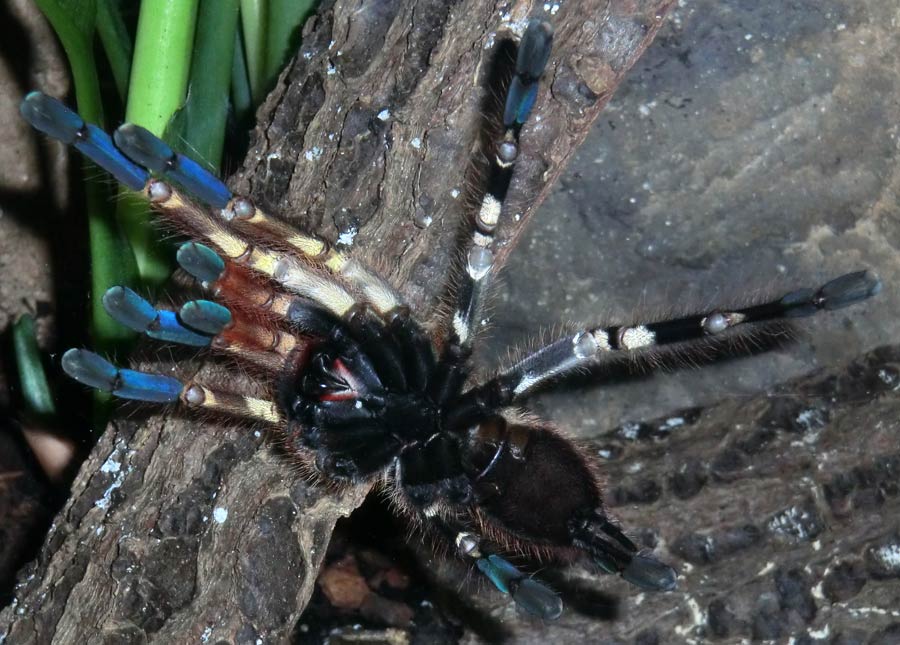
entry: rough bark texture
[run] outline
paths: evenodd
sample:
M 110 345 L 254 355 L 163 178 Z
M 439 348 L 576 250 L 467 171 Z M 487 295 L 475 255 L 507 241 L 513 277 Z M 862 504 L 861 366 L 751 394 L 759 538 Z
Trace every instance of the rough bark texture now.
M 89 637 L 102 642 L 286 641 L 309 597 L 335 520 L 358 506 L 367 491 L 360 488 L 339 496 L 306 486 L 266 444 L 263 435 L 174 415 L 123 418 L 110 425 L 73 484 L 71 498 L 56 520 L 39 559 L 22 575 L 15 602 L 0 614 L 0 630 L 10 642 L 79 642 Z M 231 185 L 298 225 L 347 242 L 372 260 L 401 287 L 419 314 L 427 318 L 439 302 L 453 258 L 453 242 L 463 210 L 466 170 L 485 88 L 482 80 L 492 46 L 512 29 L 520 30 L 533 7 L 528 3 L 499 6 L 464 0 L 455 3 L 401 0 L 394 2 L 338 2 L 323 9 L 307 28 L 302 50 L 260 112 L 255 146 Z M 671 0 L 614 2 L 566 2 L 553 11 L 557 31 L 554 56 L 537 109 L 542 118 L 530 128 L 514 188 L 520 200 L 515 217 L 500 231 L 508 250 L 624 74 L 653 37 Z M 217 364 L 201 368 L 205 381 L 238 383 Z

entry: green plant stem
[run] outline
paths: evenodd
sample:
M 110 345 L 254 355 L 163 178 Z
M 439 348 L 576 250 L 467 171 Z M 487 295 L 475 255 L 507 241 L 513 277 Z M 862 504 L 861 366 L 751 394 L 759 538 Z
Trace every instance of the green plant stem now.
M 244 45 L 244 51 L 253 102 L 257 106 L 264 99 L 266 90 L 266 48 L 267 0 L 241 0 L 240 11 Z
M 97 0 L 97 9 L 96 26 L 99 37 L 111 69 L 116 87 L 120 100 L 125 101 L 127 94 L 133 47 L 118 6 L 113 0 Z
M 267 89 L 271 86 L 300 43 L 300 32 L 307 17 L 312 11 L 315 5 L 315 0 L 269 0 L 266 41 L 266 67 L 265 74 Z
M 177 147 L 213 172 L 218 172 L 223 150 L 228 109 L 228 101 L 238 20 L 238 0 L 201 0 L 190 77 L 188 95 L 184 105 L 170 122 L 167 138 Z
M 169 120 L 184 100 L 187 86 L 198 4 L 198 0 L 143 0 L 140 11 L 126 112 L 126 120 L 141 125 L 158 136 L 163 136 Z M 154 287 L 163 283 L 172 271 L 169 256 L 158 242 L 156 233 L 148 220 L 146 203 L 130 195 L 123 199 L 117 212 L 121 224 L 132 246 L 141 278 L 145 285 Z
M 34 320 L 30 314 L 24 314 L 13 324 L 13 342 L 19 379 L 26 410 L 30 414 L 45 418 L 54 416 L 56 412 L 54 403 L 41 359 L 41 353 L 36 340 Z

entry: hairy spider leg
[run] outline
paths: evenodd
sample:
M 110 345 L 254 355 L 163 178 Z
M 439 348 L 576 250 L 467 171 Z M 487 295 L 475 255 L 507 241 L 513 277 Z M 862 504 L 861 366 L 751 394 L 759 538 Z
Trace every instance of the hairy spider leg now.
M 223 220 L 251 233 L 263 233 L 298 252 L 305 258 L 316 263 L 341 276 L 361 291 L 366 301 L 370 303 L 381 313 L 386 313 L 403 304 L 399 294 L 385 281 L 359 262 L 330 247 L 327 242 L 313 235 L 301 232 L 291 226 L 264 213 L 247 196 L 234 196 L 221 181 L 192 160 L 175 152 L 167 145 L 147 130 L 134 124 L 125 124 L 114 133 L 114 142 L 133 161 L 177 183 L 215 209 Z
M 367 304 L 361 304 L 350 290 L 335 279 L 327 277 L 321 269 L 298 261 L 293 256 L 256 246 L 218 224 L 167 184 L 157 180 L 151 180 L 145 189 L 150 201 L 169 217 L 190 227 L 193 231 L 217 246 L 229 261 L 244 266 L 273 280 L 282 286 L 322 306 L 336 317 L 344 320 L 365 349 L 376 357 L 386 374 L 386 386 L 404 390 L 406 384 L 398 343 L 384 328 L 384 320 L 376 313 L 371 312 Z M 162 157 L 171 151 L 146 130 L 135 127 L 128 130 L 128 137 L 117 137 L 116 142 L 128 157 L 132 156 L 132 144 L 139 150 L 135 156 L 143 163 L 153 161 L 149 158 L 154 153 Z M 368 291 L 377 293 L 382 306 L 390 306 L 392 311 L 398 308 L 396 301 L 388 302 L 391 291 L 365 279 L 366 271 L 357 263 L 344 260 L 335 268 L 344 267 L 358 272 L 351 274 L 362 279 Z M 342 256 L 333 253 L 329 255 L 333 261 L 340 260 Z
M 107 290 L 102 297 L 102 304 L 107 313 L 121 325 L 157 340 L 197 347 L 204 347 L 209 345 L 214 334 L 207 334 L 189 327 L 172 311 L 155 309 L 149 302 L 127 287 L 115 286 Z
M 456 300 L 450 331 L 448 353 L 466 356 L 470 353 L 476 332 L 481 323 L 487 292 L 494 273 L 495 241 L 494 234 L 501 217 L 519 150 L 519 134 L 531 111 L 537 94 L 538 82 L 548 61 L 552 44 L 552 28 L 548 23 L 533 19 L 528 24 L 518 47 L 514 75 L 507 93 L 504 110 L 502 134 L 490 144 L 492 148 L 489 152 L 490 163 L 485 192 L 480 207 L 472 221 L 472 237 L 465 252 L 464 270 L 455 296 Z
M 607 573 L 618 574 L 626 581 L 639 587 L 652 591 L 671 591 L 677 587 L 677 573 L 673 568 L 646 554 L 640 553 L 636 545 L 616 526 L 603 514 L 595 511 L 591 516 L 574 523 L 570 530 L 573 545 L 588 554 L 596 565 Z
M 359 290 L 365 301 L 369 303 L 382 315 L 387 314 L 404 304 L 401 296 L 389 283 L 360 262 L 335 249 L 322 239 L 307 233 L 300 232 L 290 225 L 266 214 L 248 197 L 236 195 L 220 213 L 225 220 L 249 231 L 267 233 L 280 243 L 286 244 L 299 252 L 309 260 L 325 267 L 333 273 L 340 275 L 350 284 Z
M 482 323 L 487 297 L 495 272 L 495 232 L 500 221 L 519 151 L 519 134 L 531 111 L 537 94 L 538 82 L 549 58 L 552 44 L 552 28 L 548 23 L 538 20 L 530 20 L 518 46 L 514 75 L 507 92 L 502 119 L 502 130 L 489 141 L 487 178 L 480 206 L 471 221 L 471 236 L 461 250 L 464 257 L 453 294 L 454 305 L 437 375 L 433 380 L 429 393 L 434 400 L 445 405 L 454 397 L 469 375 L 468 359 L 472 352 L 477 332 Z
M 810 316 L 820 311 L 830 311 L 853 305 L 877 294 L 881 288 L 881 281 L 871 271 L 858 271 L 835 278 L 817 289 L 806 288 L 793 291 L 771 301 L 743 308 L 713 310 L 705 313 L 645 324 L 587 328 L 553 342 L 522 358 L 489 381 L 475 387 L 464 395 L 465 403 L 460 411 L 460 418 L 478 417 L 482 411 L 514 403 L 553 381 L 568 374 L 596 366 L 606 358 L 620 356 L 625 352 L 649 349 L 699 339 L 720 336 L 735 328 L 779 320 Z
M 508 561 L 488 549 L 481 538 L 457 520 L 435 515 L 422 514 L 422 519 L 444 539 L 455 546 L 455 551 L 459 557 L 475 564 L 478 570 L 502 593 L 510 595 L 514 601 L 523 611 L 546 620 L 554 620 L 562 614 L 563 604 L 558 594 L 542 583 L 524 573 Z
M 63 369 L 72 378 L 92 388 L 109 393 L 119 398 L 145 402 L 169 404 L 180 402 L 190 408 L 227 414 L 275 425 L 283 422 L 282 416 L 276 405 L 270 401 L 215 390 L 193 382 L 184 383 L 173 377 L 127 369 L 118 368 L 97 354 L 84 349 L 70 349 L 63 355 L 62 362 Z
M 380 313 L 386 313 L 403 304 L 396 291 L 359 262 L 333 250 L 322 240 L 298 232 L 259 211 L 247 197 L 233 197 L 224 183 L 193 160 L 176 152 L 147 130 L 134 124 L 125 124 L 116 130 L 112 138 L 97 127 L 86 123 L 77 114 L 55 99 L 39 92 L 31 92 L 21 103 L 20 112 L 35 128 L 76 148 L 131 189 L 143 192 L 160 211 L 177 225 L 186 226 L 195 233 L 205 237 L 227 256 L 243 258 L 255 270 L 275 279 L 288 289 L 296 290 L 341 315 L 356 302 L 340 283 L 329 289 L 323 283 L 329 281 L 320 270 L 307 269 L 294 259 L 269 250 L 256 249 L 214 222 L 209 212 L 195 206 L 169 184 L 149 178 L 151 171 L 180 186 L 219 213 L 221 222 L 251 223 L 253 232 L 269 231 L 279 235 L 291 230 L 292 234 L 280 240 L 309 260 L 321 260 L 321 266 L 355 285 Z M 309 281 L 315 285 L 305 290 L 300 286 Z

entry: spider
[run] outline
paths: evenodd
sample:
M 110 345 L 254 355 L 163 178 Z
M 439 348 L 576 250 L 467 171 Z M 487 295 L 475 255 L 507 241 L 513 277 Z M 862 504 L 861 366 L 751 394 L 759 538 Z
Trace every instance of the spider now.
M 473 359 L 490 283 L 497 272 L 495 231 L 502 217 L 519 150 L 519 143 L 540 88 L 540 78 L 551 54 L 552 28 L 547 22 L 532 20 L 519 41 L 513 74 L 486 153 L 489 165 L 479 198 L 480 205 L 467 224 L 450 308 L 441 324 L 431 329 L 413 315 L 398 290 L 362 262 L 260 210 L 248 197 L 233 195 L 221 181 L 137 125 L 124 124 L 111 137 L 52 98 L 35 91 L 22 102 L 21 113 L 34 127 L 77 148 L 128 188 L 142 192 L 164 219 L 193 238 L 179 247 L 177 262 L 215 298 L 187 301 L 177 312 L 156 308 L 126 286 L 113 287 L 102 296 L 106 311 L 121 324 L 158 340 L 231 354 L 265 380 L 270 395 L 262 400 L 197 382 L 116 367 L 94 352 L 72 348 L 61 358 L 64 371 L 82 383 L 124 399 L 182 406 L 271 424 L 279 441 L 310 477 L 338 486 L 375 481 L 384 486 L 402 515 L 444 541 L 525 611 L 545 619 L 557 618 L 564 609 L 557 593 L 503 557 L 512 552 L 534 561 L 568 562 L 587 558 L 602 572 L 617 574 L 637 587 L 668 592 L 676 587 L 677 571 L 639 548 L 606 512 L 594 459 L 558 430 L 519 407 L 529 395 L 572 374 L 676 345 L 733 339 L 770 322 L 848 306 L 878 293 L 881 282 L 867 270 L 843 275 L 816 289 L 798 289 L 767 302 L 639 324 L 587 327 L 568 334 L 518 358 L 488 379 L 474 373 Z

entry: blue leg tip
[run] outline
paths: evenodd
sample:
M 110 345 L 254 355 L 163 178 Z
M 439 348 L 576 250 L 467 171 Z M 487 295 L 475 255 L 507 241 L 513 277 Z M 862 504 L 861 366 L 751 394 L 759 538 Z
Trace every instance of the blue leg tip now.
M 102 303 L 107 313 L 121 325 L 138 332 L 146 332 L 157 318 L 157 311 L 149 302 L 127 287 L 115 286 L 107 290 L 102 297 Z
M 218 335 L 232 320 L 231 312 L 225 307 L 217 303 L 206 300 L 198 300 L 185 303 L 179 313 L 182 322 L 189 327 L 205 334 Z
M 32 127 L 46 134 L 67 144 L 73 143 L 86 125 L 79 115 L 54 98 L 37 91 L 32 91 L 24 98 L 20 105 L 20 114 Z
M 163 141 L 144 128 L 134 124 L 124 124 L 115 131 L 114 136 L 115 143 L 124 154 L 137 163 L 176 182 L 203 202 L 215 208 L 224 208 L 231 198 L 231 193 L 221 180 L 191 159 L 176 153 Z
M 225 268 L 225 263 L 214 251 L 205 245 L 193 242 L 189 242 L 181 245 L 177 252 L 176 258 L 179 265 L 196 279 L 202 283 L 210 284 L 218 280 Z
M 178 401 L 184 386 L 179 380 L 171 377 L 118 368 L 94 352 L 80 349 L 70 349 L 62 356 L 62 366 L 67 375 L 81 383 L 98 390 L 111 393 L 118 398 L 158 403 L 170 403 Z
M 61 362 L 64 372 L 73 379 L 92 388 L 106 392 L 111 392 L 115 387 L 118 374 L 118 369 L 113 365 L 97 354 L 88 350 L 78 349 L 70 349 L 64 353 Z

